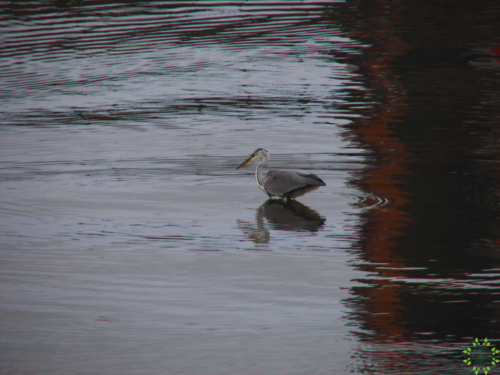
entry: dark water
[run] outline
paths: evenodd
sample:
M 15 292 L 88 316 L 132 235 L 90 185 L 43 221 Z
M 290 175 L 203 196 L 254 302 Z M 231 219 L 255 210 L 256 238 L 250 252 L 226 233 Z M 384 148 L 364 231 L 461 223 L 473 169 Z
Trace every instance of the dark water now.
M 414 2 L 331 1 L 207 2 L 18 1 L 0 3 L 0 278 L 0 374 L 470 374 L 463 352 L 476 337 L 500 345 L 499 315 L 500 295 L 500 127 L 500 6 L 496 1 Z M 234 170 L 258 146 L 271 151 L 271 168 L 294 168 L 317 173 L 328 185 L 289 204 L 270 201 L 255 185 L 252 168 Z

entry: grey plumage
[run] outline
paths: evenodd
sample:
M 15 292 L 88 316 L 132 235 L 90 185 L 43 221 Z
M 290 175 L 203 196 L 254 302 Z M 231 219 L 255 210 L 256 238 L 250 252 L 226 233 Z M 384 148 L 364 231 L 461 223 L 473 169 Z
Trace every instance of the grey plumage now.
M 236 169 L 239 169 L 256 160 L 263 158 L 264 160 L 257 166 L 255 174 L 256 180 L 260 188 L 267 193 L 270 197 L 293 198 L 301 196 L 322 186 L 326 186 L 323 180 L 313 173 L 307 173 L 291 170 L 271 170 L 264 176 L 263 168 L 270 162 L 270 154 L 265 150 L 260 148 L 253 152 L 251 156 Z

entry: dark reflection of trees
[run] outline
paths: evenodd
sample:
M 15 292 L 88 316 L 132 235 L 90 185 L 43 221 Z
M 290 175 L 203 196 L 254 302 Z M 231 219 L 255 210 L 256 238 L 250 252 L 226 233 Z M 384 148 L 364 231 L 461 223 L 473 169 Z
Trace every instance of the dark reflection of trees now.
M 269 199 L 256 210 L 256 221 L 255 225 L 247 222 L 238 220 L 238 225 L 249 237 L 253 241 L 258 244 L 269 243 L 270 239 L 270 234 L 269 229 L 289 231 L 307 231 L 314 232 L 320 229 L 324 224 L 326 219 L 322 217 L 315 211 L 295 200 L 289 200 L 285 202 L 282 200 Z
M 346 135 L 373 153 L 375 161 L 354 184 L 368 192 L 388 198 L 390 204 L 379 210 L 365 213 L 361 229 L 362 236 L 356 250 L 362 264 L 359 268 L 369 272 L 372 277 L 359 280 L 367 286 L 352 289 L 353 298 L 348 302 L 353 310 L 352 319 L 368 333 L 363 339 L 378 344 L 400 342 L 433 342 L 468 343 L 472 337 L 500 337 L 500 327 L 497 322 L 500 311 L 500 214 L 499 209 L 500 163 L 500 71 L 500 9 L 497 1 L 414 1 L 347 1 L 330 12 L 331 20 L 350 36 L 369 46 L 359 55 L 337 57 L 359 67 L 369 91 L 353 92 L 346 109 L 364 115 L 351 124 Z M 384 368 L 384 361 L 393 366 L 398 357 L 392 353 L 390 361 L 382 355 L 372 356 Z M 373 103 L 370 110 L 356 110 L 360 102 Z M 400 363 L 409 363 L 403 354 L 399 359 Z

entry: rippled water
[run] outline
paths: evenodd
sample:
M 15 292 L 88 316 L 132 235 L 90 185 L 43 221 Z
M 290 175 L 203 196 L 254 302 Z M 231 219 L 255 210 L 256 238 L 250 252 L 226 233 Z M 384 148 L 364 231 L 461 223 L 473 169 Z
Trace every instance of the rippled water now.
M 1 3 L 0 55 L 0 205 L 1 373 L 12 374 L 316 374 L 359 373 L 396 374 L 467 373 L 462 352 L 475 337 L 500 340 L 498 325 L 498 167 L 499 31 L 496 21 L 500 8 L 493 2 L 471 9 L 464 4 L 374 5 L 369 2 L 291 1 L 259 2 L 171 2 L 44 1 Z M 234 169 L 258 146 L 271 151 L 271 168 L 292 168 L 317 173 L 328 185 L 287 204 L 268 200 L 255 184 L 252 168 Z

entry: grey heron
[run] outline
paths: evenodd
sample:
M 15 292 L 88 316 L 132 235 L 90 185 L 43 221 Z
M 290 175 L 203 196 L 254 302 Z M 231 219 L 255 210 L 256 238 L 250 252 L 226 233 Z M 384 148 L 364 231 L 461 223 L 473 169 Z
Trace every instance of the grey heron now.
M 267 150 L 260 148 L 253 152 L 249 158 L 236 168 L 239 169 L 256 160 L 265 159 L 256 167 L 255 176 L 258 186 L 270 197 L 280 197 L 286 200 L 289 198 L 295 198 L 301 196 L 322 186 L 326 186 L 323 180 L 313 173 L 308 173 L 290 170 L 269 170 L 265 176 L 263 169 L 269 164 L 270 156 Z

